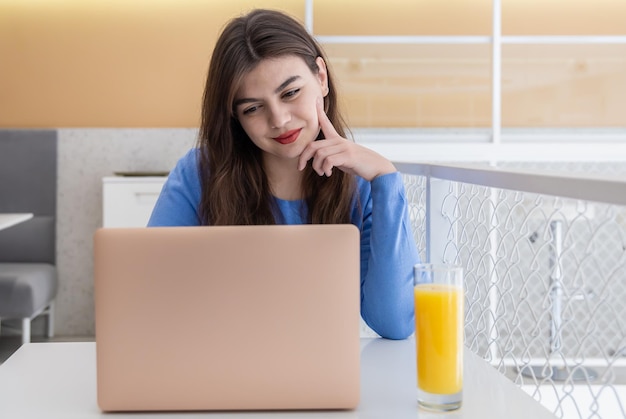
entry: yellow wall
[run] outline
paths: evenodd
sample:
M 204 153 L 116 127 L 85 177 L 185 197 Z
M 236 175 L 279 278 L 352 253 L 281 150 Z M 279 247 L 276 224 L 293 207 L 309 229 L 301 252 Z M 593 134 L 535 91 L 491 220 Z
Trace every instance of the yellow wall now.
M 209 58 L 218 33 L 227 19 L 256 6 L 282 9 L 303 20 L 305 0 L 0 0 L 0 127 L 198 127 L 200 103 Z M 356 127 L 478 127 L 491 125 L 491 48 L 487 45 L 366 45 L 326 45 L 332 67 L 336 72 L 349 121 Z M 624 126 L 622 111 L 626 106 L 626 46 L 503 46 L 503 51 L 503 125 L 508 126 Z M 314 0 L 314 32 L 323 35 L 490 35 L 492 0 L 387 0 L 383 2 L 356 0 Z M 503 33 L 510 35 L 570 35 L 575 34 L 626 35 L 626 0 L 502 0 Z
M 220 29 L 228 19 L 259 3 L 253 0 L 226 1 L 215 0 L 0 0 L 0 127 L 194 127 L 198 125 L 200 101 L 210 54 Z M 303 2 L 265 0 L 264 6 L 283 9 L 300 18 L 304 15 Z
M 314 30 L 316 34 L 325 35 L 490 35 L 492 26 L 492 0 L 386 0 L 382 1 L 352 0 L 314 0 Z
M 502 94 L 502 121 L 504 126 L 561 127 L 626 127 L 624 112 L 626 105 L 626 45 L 504 45 L 502 49 Z
M 622 0 L 502 0 L 502 34 L 507 35 L 626 35 L 626 1 Z
M 352 126 L 397 127 L 484 127 L 491 125 L 491 48 L 488 44 L 476 45 L 386 45 L 374 48 L 370 45 L 332 44 L 325 48 L 330 57 L 332 68 L 339 80 L 342 102 L 347 113 L 348 121 Z

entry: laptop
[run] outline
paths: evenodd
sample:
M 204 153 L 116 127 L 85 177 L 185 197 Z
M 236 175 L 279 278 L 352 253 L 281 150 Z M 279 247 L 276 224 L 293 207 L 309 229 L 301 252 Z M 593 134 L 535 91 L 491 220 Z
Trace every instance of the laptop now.
M 95 321 L 96 331 L 98 404 L 102 411 L 261 410 L 355 409 L 360 397 L 360 233 L 354 225 L 280 225 L 263 226 L 162 227 L 150 228 L 101 228 L 94 235 Z

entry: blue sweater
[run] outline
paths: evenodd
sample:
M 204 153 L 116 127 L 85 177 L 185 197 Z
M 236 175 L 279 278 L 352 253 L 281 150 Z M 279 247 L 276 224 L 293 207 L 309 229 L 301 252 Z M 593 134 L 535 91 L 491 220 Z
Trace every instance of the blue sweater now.
M 411 229 L 403 181 L 400 172 L 380 176 L 369 182 L 357 176 L 357 184 L 360 206 L 354 205 L 351 222 L 361 230 L 361 315 L 368 326 L 381 336 L 390 339 L 404 339 L 414 332 L 413 283 L 413 266 L 420 261 Z M 201 185 L 197 165 L 197 150 L 193 149 L 180 159 L 166 181 L 149 221 L 149 226 L 191 226 L 200 224 L 198 213 L 201 194 Z M 302 202 L 276 199 L 285 224 L 301 224 L 306 222 L 300 211 Z

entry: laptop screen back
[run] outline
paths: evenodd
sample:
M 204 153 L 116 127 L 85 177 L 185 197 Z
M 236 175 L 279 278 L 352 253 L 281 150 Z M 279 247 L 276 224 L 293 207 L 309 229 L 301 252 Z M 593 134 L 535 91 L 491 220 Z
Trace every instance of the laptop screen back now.
M 94 244 L 98 402 L 103 411 L 180 410 L 348 409 L 356 407 L 359 397 L 359 231 L 353 225 L 302 225 L 287 226 L 174 227 L 101 229 L 95 233 Z

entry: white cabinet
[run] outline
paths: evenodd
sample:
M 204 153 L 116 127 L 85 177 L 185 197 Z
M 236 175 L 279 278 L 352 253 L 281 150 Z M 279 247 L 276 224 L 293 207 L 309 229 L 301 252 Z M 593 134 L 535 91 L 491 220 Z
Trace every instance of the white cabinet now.
M 145 227 L 165 181 L 166 177 L 154 176 L 156 177 L 133 177 L 114 176 L 103 178 L 103 227 Z

